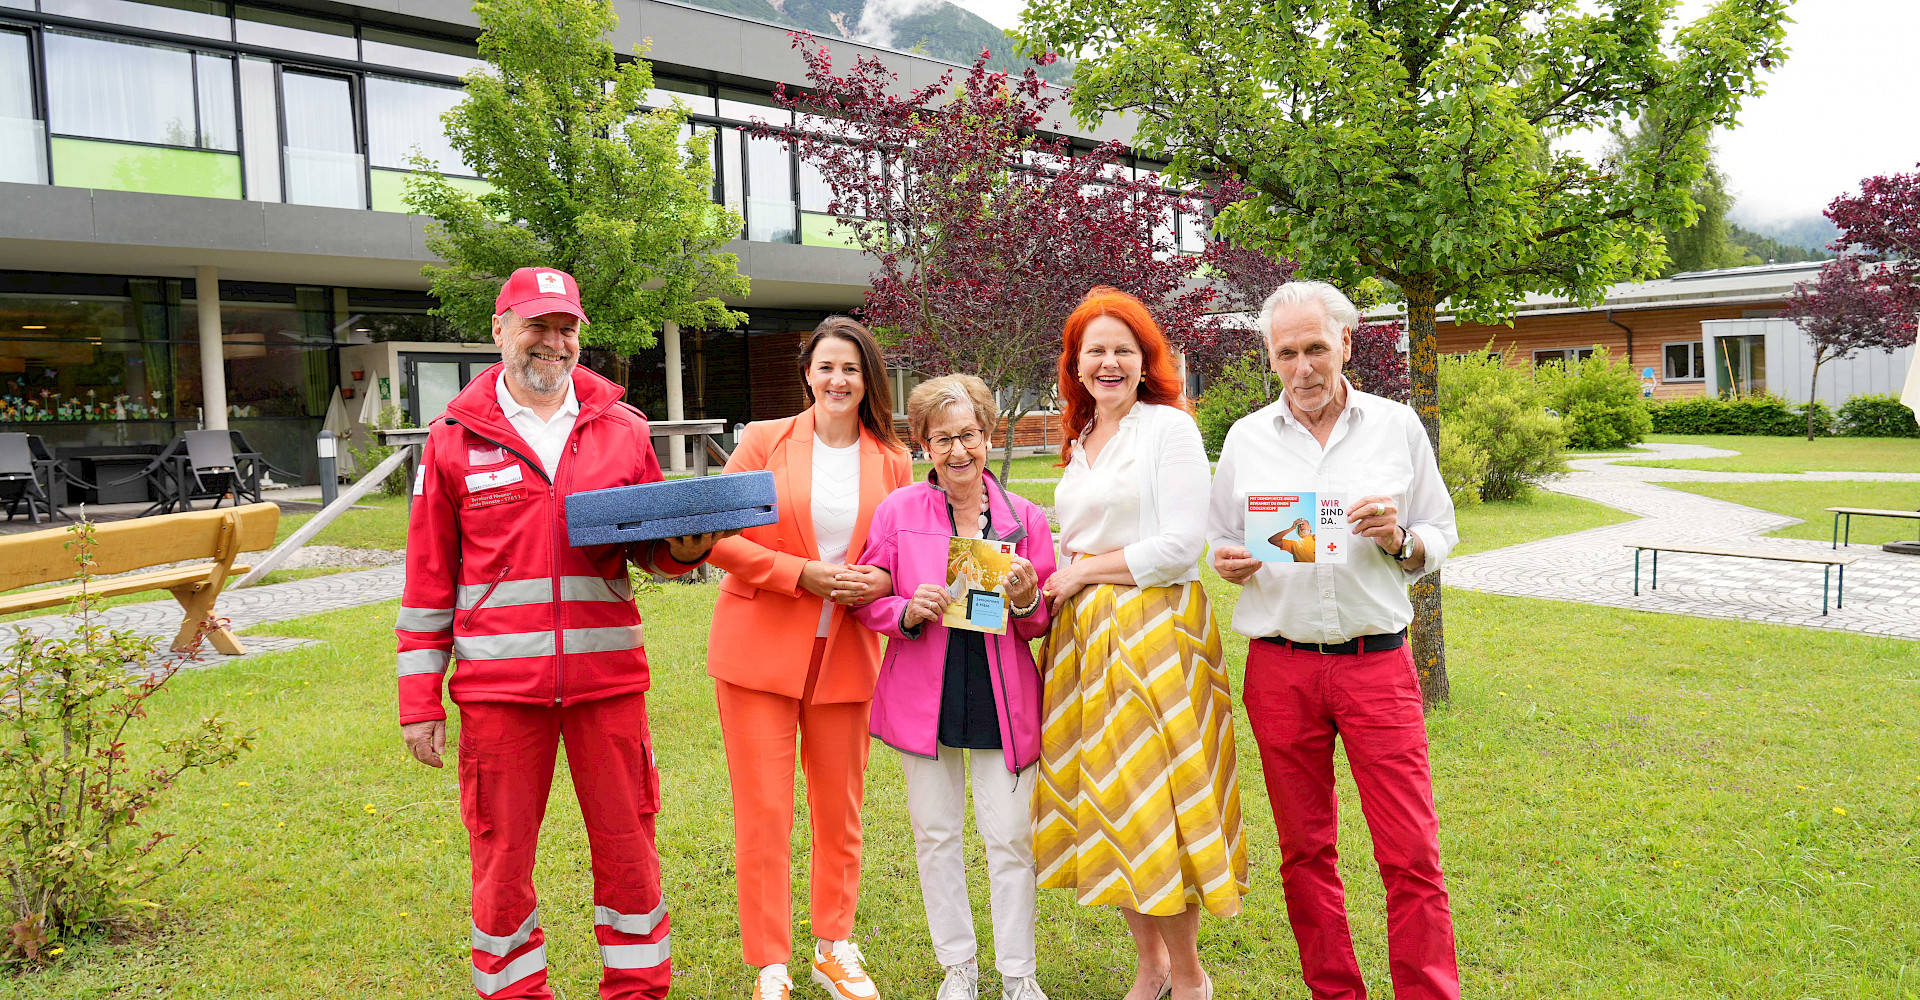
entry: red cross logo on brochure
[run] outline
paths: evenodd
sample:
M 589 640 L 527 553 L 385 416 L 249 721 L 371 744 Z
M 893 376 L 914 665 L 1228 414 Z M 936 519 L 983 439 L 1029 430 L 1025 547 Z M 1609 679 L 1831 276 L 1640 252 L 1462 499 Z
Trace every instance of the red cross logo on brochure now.
M 1337 542 L 1328 542 L 1326 547 L 1329 554 L 1339 552 L 1339 546 Z

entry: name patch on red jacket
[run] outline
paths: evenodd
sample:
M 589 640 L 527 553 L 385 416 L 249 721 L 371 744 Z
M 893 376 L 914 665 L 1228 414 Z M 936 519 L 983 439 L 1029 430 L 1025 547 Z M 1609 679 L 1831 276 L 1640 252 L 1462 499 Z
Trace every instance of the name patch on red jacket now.
M 525 488 L 514 489 L 490 490 L 486 492 L 468 495 L 463 502 L 463 509 L 472 510 L 524 499 L 528 495 Z

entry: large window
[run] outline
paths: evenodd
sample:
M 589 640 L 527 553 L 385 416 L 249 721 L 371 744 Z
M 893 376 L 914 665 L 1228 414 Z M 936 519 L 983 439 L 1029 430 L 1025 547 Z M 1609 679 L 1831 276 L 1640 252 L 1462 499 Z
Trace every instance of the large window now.
M 1672 342 L 1663 344 L 1663 355 L 1664 367 L 1663 382 L 1682 382 L 1705 381 L 1705 359 L 1698 341 Z
M 472 174 L 458 151 L 448 142 L 442 117 L 463 99 L 463 91 L 458 87 L 421 83 L 369 74 L 364 83 L 368 126 L 368 158 L 371 165 L 371 204 L 375 210 L 406 212 L 404 197 L 406 178 L 413 169 L 412 157 L 417 153 L 432 161 L 443 174 L 456 177 Z
M 46 183 L 44 127 L 36 112 L 29 38 L 25 33 L 0 32 L 0 181 L 19 183 Z
M 232 40 L 232 30 L 225 0 L 146 0 L 140 3 L 129 0 L 42 0 L 41 9 L 47 13 L 110 24 L 225 40 Z M 31 8 L 31 0 L 25 0 L 20 6 Z
M 53 140 L 52 181 L 60 185 L 238 199 L 241 189 L 236 122 L 233 60 L 227 56 L 147 43 L 49 31 L 45 35 L 49 117 Z
M 351 78 L 347 76 L 288 70 L 281 71 L 283 126 L 286 142 L 285 150 L 286 200 L 290 203 L 345 208 L 367 208 L 364 158 L 360 155 L 355 124 Z

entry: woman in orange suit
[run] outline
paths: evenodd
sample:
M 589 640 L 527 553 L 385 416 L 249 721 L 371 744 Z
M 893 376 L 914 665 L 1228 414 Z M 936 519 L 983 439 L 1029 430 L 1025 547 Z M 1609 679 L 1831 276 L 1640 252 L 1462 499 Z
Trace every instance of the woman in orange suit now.
M 796 746 L 806 777 L 812 836 L 811 890 L 812 978 L 839 1000 L 876 1000 L 878 993 L 850 936 L 858 895 L 864 774 L 869 752 L 868 719 L 881 654 L 880 640 L 845 611 L 892 592 L 886 572 L 859 564 L 873 510 L 889 493 L 909 483 L 912 463 L 893 430 L 891 401 L 881 354 L 869 330 L 849 318 L 834 315 L 817 326 L 799 360 L 811 407 L 792 418 L 748 424 L 725 471 L 770 470 L 778 486 L 779 520 L 717 543 L 709 561 L 725 570 L 709 639 L 709 673 L 714 679 L 731 783 L 743 959 L 760 970 L 751 1000 L 787 1000 L 793 984 L 785 966 L 792 952 L 790 843 Z

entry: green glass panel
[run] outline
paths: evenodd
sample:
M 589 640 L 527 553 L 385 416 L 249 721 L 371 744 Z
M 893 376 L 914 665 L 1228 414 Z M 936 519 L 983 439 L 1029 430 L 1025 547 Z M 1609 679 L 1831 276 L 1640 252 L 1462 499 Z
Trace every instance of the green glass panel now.
M 858 248 L 852 230 L 848 227 L 840 225 L 834 216 L 812 213 L 801 213 L 801 241 L 802 245 L 850 248 Z
M 371 205 L 374 210 L 401 213 L 409 212 L 404 199 L 406 180 L 413 172 L 375 168 L 371 172 Z M 477 196 L 489 193 L 492 189 L 488 183 L 479 179 L 454 176 L 446 176 L 447 182 L 455 188 L 467 191 Z
M 53 184 L 64 186 L 234 199 L 242 197 L 241 158 L 235 154 L 209 151 L 132 145 L 112 142 L 55 137 L 52 141 Z

